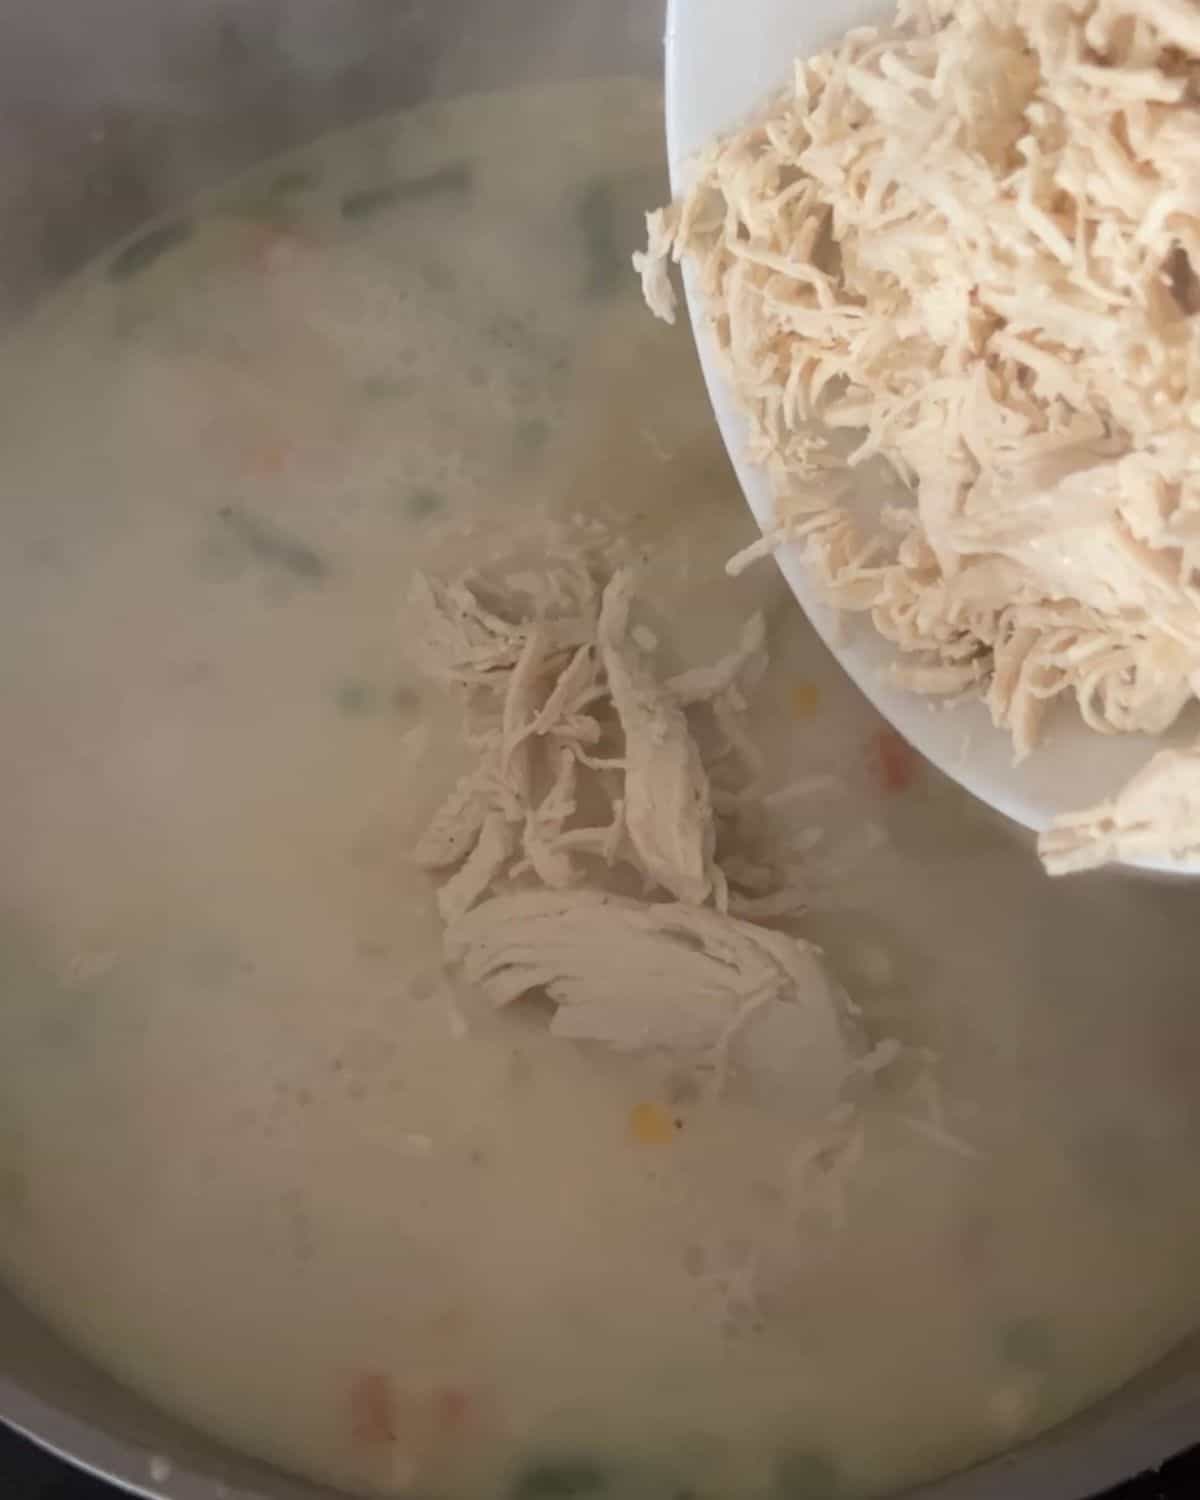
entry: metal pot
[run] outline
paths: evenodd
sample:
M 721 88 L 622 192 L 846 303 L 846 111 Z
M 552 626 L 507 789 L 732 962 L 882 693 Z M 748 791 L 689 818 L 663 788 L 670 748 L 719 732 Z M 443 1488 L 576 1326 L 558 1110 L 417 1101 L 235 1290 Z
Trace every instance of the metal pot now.
M 58 0 L 50 5 L 9 7 L 0 25 L 0 323 L 8 321 L 103 247 L 159 212 L 261 160 L 340 126 L 432 96 L 564 77 L 659 70 L 662 15 L 658 0 L 290 0 Z M 239 1457 L 165 1417 L 85 1362 L 0 1288 L 0 1417 L 67 1458 L 136 1491 L 181 1500 L 331 1500 L 332 1494 Z M 1193 1343 L 1121 1394 L 1018 1452 L 920 1490 L 925 1500 L 1073 1500 L 1170 1455 L 1200 1434 L 1200 1346 Z

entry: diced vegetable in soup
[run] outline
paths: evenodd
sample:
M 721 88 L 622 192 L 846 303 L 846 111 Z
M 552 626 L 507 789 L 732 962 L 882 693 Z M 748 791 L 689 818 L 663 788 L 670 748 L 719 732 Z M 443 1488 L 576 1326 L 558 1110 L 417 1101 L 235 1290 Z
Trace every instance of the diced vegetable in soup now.
M 319 143 L 132 237 L 37 312 L 0 353 L 0 671 L 6 688 L 0 805 L 0 1268 L 22 1295 L 119 1378 L 226 1442 L 347 1491 L 527 1500 L 614 1496 L 853 1500 L 979 1459 L 1067 1416 L 1135 1374 L 1190 1330 L 1198 1310 L 1197 1108 L 1194 895 L 1141 882 L 1043 884 L 1023 843 L 917 760 L 839 676 L 769 567 L 726 581 L 723 559 L 752 539 L 684 337 L 669 337 L 644 316 L 627 258 L 641 236 L 639 208 L 660 196 L 660 99 L 648 82 L 617 80 L 438 104 Z M 538 930 L 557 958 L 538 987 L 536 958 L 469 893 L 456 951 L 485 970 L 492 997 L 445 961 L 442 895 L 467 846 L 434 859 L 430 823 L 481 760 L 469 705 L 419 659 L 407 609 L 416 575 L 444 584 L 505 578 L 545 579 L 555 556 L 588 552 L 629 570 L 637 591 L 544 666 L 531 702 L 541 714 L 559 682 L 577 808 L 550 821 L 571 879 Z M 825 1023 L 819 1057 L 767 1026 L 746 973 L 779 973 L 802 960 Z M 667 1028 L 647 1046 L 630 999 L 682 996 L 725 1021 L 684 1056 Z M 674 807 L 624 794 L 635 750 L 659 777 L 704 771 L 707 802 Z M 660 959 L 668 928 L 671 983 L 604 979 L 630 951 Z M 605 883 L 604 932 L 626 934 L 589 964 L 589 882 Z M 785 903 L 773 873 L 745 852 L 767 836 L 788 871 Z M 521 847 L 503 868 L 517 886 L 546 849 Z M 679 975 L 703 972 L 721 984 L 694 995 Z M 761 613 L 762 652 L 742 632 Z

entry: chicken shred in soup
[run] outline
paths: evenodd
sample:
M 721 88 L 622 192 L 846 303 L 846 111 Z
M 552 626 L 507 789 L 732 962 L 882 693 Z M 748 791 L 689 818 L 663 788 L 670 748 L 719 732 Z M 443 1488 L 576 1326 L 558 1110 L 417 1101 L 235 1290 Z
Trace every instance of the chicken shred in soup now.
M 1010 1446 L 1115 1389 L 1187 1335 L 1197 1315 L 1200 1024 L 1193 994 L 1200 939 L 1189 891 L 1129 877 L 1050 885 L 1026 841 L 917 760 L 840 676 L 770 565 L 726 581 L 722 562 L 752 535 L 703 397 L 690 342 L 646 317 L 629 264 L 645 208 L 661 198 L 661 99 L 649 82 L 614 80 L 424 106 L 278 161 L 121 246 L 34 314 L 0 359 L 0 651 L 7 713 L 0 772 L 3 992 L 0 1002 L 0 1268 L 21 1296 L 128 1385 L 228 1443 L 348 1491 L 537 1499 L 602 1494 L 816 1500 L 879 1495 Z M 894 1044 L 896 1065 L 861 1073 L 848 1150 L 814 1150 L 812 1091 L 736 1072 L 714 1089 L 659 1051 L 618 1051 L 553 1033 L 540 1003 L 492 1008 L 445 976 L 435 885 L 410 852 L 472 756 L 456 703 L 413 661 L 403 607 L 415 571 L 446 578 L 544 552 L 549 540 L 617 546 L 639 567 L 639 630 L 681 669 L 720 658 L 755 610 L 765 616 L 770 661 L 746 717 L 768 784 L 811 778 L 811 796 L 778 802 L 820 874 L 793 930 L 818 945 L 867 1045 Z

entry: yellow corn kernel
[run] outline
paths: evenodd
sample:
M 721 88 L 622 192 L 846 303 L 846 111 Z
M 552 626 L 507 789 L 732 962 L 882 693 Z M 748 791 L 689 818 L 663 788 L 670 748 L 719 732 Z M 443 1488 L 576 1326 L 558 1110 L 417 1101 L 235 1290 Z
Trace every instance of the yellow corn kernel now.
M 635 1105 L 630 1113 L 629 1120 L 630 1133 L 636 1142 L 643 1145 L 667 1145 L 673 1140 L 674 1134 L 672 1118 L 666 1109 L 654 1102 L 642 1102 Z

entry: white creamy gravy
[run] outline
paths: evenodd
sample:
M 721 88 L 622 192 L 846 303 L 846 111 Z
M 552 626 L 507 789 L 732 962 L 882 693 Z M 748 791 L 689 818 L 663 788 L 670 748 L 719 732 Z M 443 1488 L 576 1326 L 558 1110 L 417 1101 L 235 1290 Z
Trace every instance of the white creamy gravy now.
M 642 312 L 627 262 L 644 206 L 659 200 L 660 102 L 649 84 L 619 81 L 437 105 L 321 144 L 243 181 L 75 280 L 6 347 L 0 371 L 0 653 L 7 725 L 0 752 L 3 991 L 0 1000 L 0 1266 L 25 1297 L 123 1379 L 186 1418 L 262 1456 L 352 1489 L 398 1490 L 412 1477 L 460 1495 L 657 1494 L 817 1496 L 872 1494 L 979 1457 L 1069 1413 L 1138 1371 L 1189 1329 L 1198 1309 L 1196 932 L 1189 893 L 1140 881 L 1047 883 L 1027 846 L 929 771 L 880 772 L 876 719 L 831 666 L 769 567 L 728 585 L 719 565 L 749 532 L 683 336 L 669 337 Z M 599 517 L 648 554 L 655 629 L 688 662 L 718 655 L 755 604 L 771 613 L 773 665 L 754 717 L 775 774 L 833 770 L 847 791 L 821 818 L 848 837 L 872 819 L 890 835 L 805 923 L 876 1030 L 937 1051 L 949 1131 L 979 1153 L 965 1158 L 880 1112 L 839 1231 L 797 1202 L 789 1170 L 799 1139 L 787 1105 L 670 1095 L 660 1063 L 602 1056 L 548 1039 L 534 1017 L 501 1017 L 456 1040 L 436 980 L 439 936 L 429 886 L 404 853 L 464 762 L 453 715 L 407 666 L 399 610 L 411 568 L 459 570 L 579 514 Z M 670 1107 L 674 1139 L 659 1146 L 633 1139 L 630 1112 L 649 1099 Z

